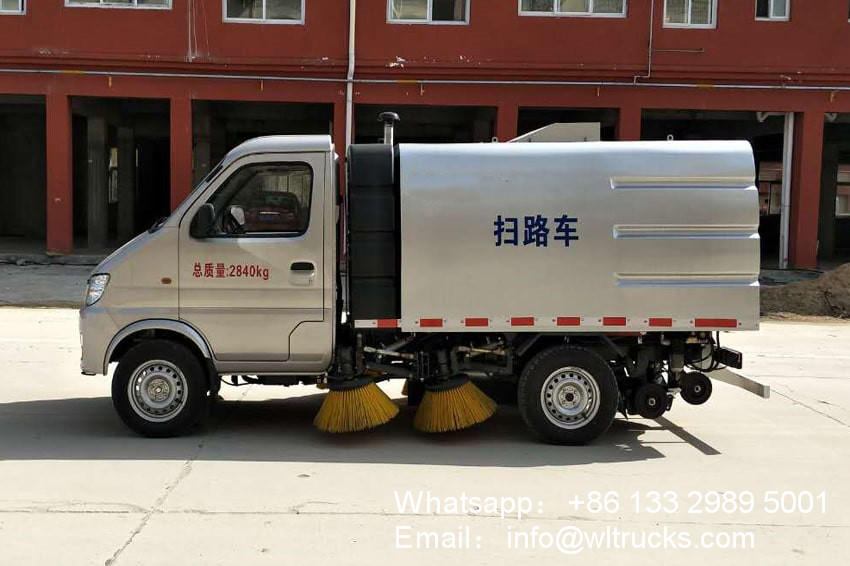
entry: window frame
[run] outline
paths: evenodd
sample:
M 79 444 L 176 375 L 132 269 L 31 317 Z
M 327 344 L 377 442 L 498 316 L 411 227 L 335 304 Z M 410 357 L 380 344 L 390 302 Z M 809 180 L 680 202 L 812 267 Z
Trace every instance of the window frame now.
M 26 0 L 19 0 L 19 6 L 20 6 L 18 10 L 8 10 L 0 9 L 0 15 L 5 16 L 7 15 L 12 16 L 18 16 L 26 14 Z
M 298 232 L 283 232 L 279 231 L 234 233 L 224 233 L 211 235 L 204 239 L 263 238 L 294 239 L 303 237 L 309 230 L 312 224 L 314 208 L 313 203 L 315 196 L 315 171 L 311 164 L 305 161 L 276 161 L 265 161 L 247 162 L 233 170 L 220 184 L 204 202 L 204 204 L 211 203 L 216 196 L 226 187 L 229 180 L 244 170 L 251 167 L 272 165 L 283 166 L 290 166 L 294 165 L 306 167 L 310 174 L 310 187 L 309 200 L 310 204 L 307 221 L 302 231 Z M 220 211 L 216 211 L 215 222 L 223 221 L 224 211 L 231 204 L 234 197 L 242 188 L 241 186 L 224 207 Z
M 464 20 L 459 21 L 445 20 L 433 20 L 433 0 L 427 0 L 427 8 L 428 18 L 420 20 L 418 19 L 396 19 L 392 18 L 392 10 L 393 0 L 387 0 L 387 24 L 407 24 L 430 25 L 448 25 L 461 26 L 470 24 L 471 4 L 472 0 L 465 0 L 465 11 Z
M 707 24 L 679 23 L 667 23 L 667 12 L 668 0 L 664 0 L 664 10 L 662 24 L 664 28 L 693 29 L 716 29 L 717 25 L 717 15 L 719 0 L 710 0 L 712 5 L 710 10 L 711 18 L 711 22 Z M 687 12 L 689 21 L 692 11 L 691 9 L 693 0 L 686 0 L 688 4 L 688 8 Z
M 305 25 L 306 19 L 306 0 L 301 0 L 301 17 L 299 20 L 291 19 L 268 19 L 265 17 L 267 4 L 267 0 L 263 0 L 263 18 L 236 18 L 227 16 L 227 0 L 222 0 L 222 21 L 226 23 L 236 23 L 262 25 Z
M 591 11 L 585 12 L 561 12 L 556 9 L 556 3 L 559 8 L 559 0 L 553 0 L 553 11 L 529 11 L 521 9 L 523 0 L 518 0 L 518 12 L 519 16 L 541 17 L 567 17 L 590 18 L 619 18 L 623 19 L 628 17 L 628 0 L 623 0 L 623 11 L 620 13 L 596 13 L 592 12 L 593 3 L 597 0 L 590 0 Z
M 72 0 L 64 0 L 64 6 L 67 8 L 84 8 L 107 9 L 122 9 L 145 10 L 159 10 L 161 11 L 173 9 L 173 0 L 167 0 L 168 4 L 166 6 L 146 5 L 141 5 L 137 4 L 138 0 L 133 0 L 134 4 L 118 4 L 110 2 L 110 0 L 101 0 L 97 3 L 91 2 L 75 2 Z
M 755 21 L 772 22 L 785 22 L 790 21 L 791 0 L 786 0 L 786 14 L 782 17 L 777 17 L 772 15 L 774 10 L 773 10 L 776 0 L 768 0 L 769 4 L 767 17 L 762 17 L 758 16 L 758 0 L 755 1 Z

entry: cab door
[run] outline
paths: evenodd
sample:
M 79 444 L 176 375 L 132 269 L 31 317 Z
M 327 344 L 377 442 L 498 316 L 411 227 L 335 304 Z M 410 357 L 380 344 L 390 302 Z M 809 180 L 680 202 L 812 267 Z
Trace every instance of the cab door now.
M 267 371 L 285 371 L 291 357 L 290 338 L 299 326 L 306 324 L 313 336 L 330 337 L 332 333 L 331 313 L 325 311 L 326 264 L 324 260 L 325 188 L 328 155 L 323 153 L 250 155 L 232 162 L 185 214 L 180 225 L 179 248 L 179 317 L 200 331 L 209 343 L 217 362 L 239 362 L 244 365 L 228 365 L 243 372 L 251 368 Z M 193 217 L 202 206 L 208 203 L 215 209 L 213 227 L 205 237 L 193 237 L 190 232 Z M 296 351 L 298 360 L 326 360 L 325 352 L 331 347 L 329 340 L 297 341 L 298 349 L 316 349 L 316 352 Z M 251 365 L 244 362 L 265 362 Z

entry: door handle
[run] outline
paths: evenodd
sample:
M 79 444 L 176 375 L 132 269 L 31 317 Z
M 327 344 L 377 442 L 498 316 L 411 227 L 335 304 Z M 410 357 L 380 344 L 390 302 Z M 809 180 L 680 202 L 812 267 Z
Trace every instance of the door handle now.
M 291 271 L 298 272 L 312 272 L 316 270 L 315 264 L 311 262 L 295 262 L 291 264 Z

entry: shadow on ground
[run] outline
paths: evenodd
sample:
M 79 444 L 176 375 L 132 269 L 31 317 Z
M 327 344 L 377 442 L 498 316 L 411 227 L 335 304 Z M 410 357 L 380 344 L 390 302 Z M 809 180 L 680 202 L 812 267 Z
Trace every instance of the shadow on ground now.
M 668 421 L 657 422 L 616 420 L 607 434 L 591 445 L 579 447 L 560 447 L 543 444 L 530 437 L 515 407 L 503 406 L 491 420 L 476 428 L 451 434 L 429 435 L 412 430 L 413 409 L 403 406 L 401 414 L 388 425 L 363 433 L 344 435 L 322 434 L 312 427 L 312 420 L 324 396 L 317 394 L 276 400 L 258 401 L 222 401 L 206 427 L 182 438 L 166 439 L 148 439 L 139 437 L 127 430 L 114 413 L 110 399 L 105 397 L 44 400 L 0 404 L 0 460 L 183 460 L 191 458 L 213 461 L 268 461 L 415 464 L 500 467 L 565 466 L 593 463 L 628 462 L 662 458 L 663 454 L 639 438 L 648 431 L 667 430 L 706 455 L 720 453 Z

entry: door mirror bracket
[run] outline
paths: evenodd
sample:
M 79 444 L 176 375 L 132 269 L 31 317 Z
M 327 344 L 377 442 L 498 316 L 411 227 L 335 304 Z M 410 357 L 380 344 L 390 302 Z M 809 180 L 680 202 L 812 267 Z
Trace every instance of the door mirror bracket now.
M 212 233 L 215 220 L 215 210 L 213 204 L 209 203 L 205 203 L 197 211 L 190 225 L 190 234 L 193 238 L 200 239 L 209 237 Z

